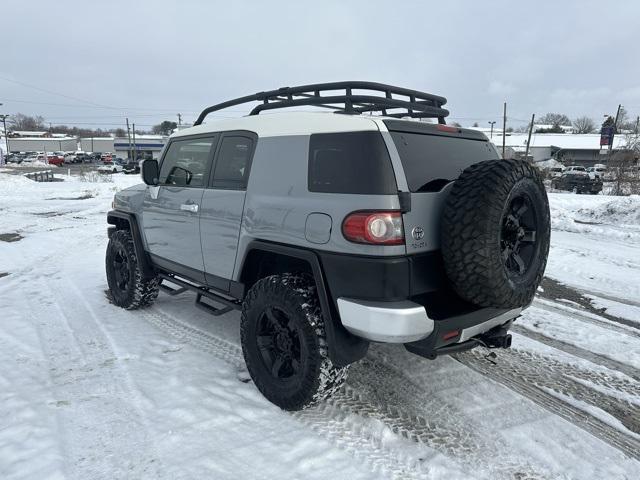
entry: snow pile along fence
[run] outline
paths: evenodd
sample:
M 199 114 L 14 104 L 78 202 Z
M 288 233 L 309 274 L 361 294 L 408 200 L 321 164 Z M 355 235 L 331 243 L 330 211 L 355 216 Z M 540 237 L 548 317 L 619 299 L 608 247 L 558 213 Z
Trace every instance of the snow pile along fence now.
M 42 171 L 27 173 L 23 175 L 28 178 L 37 182 L 51 182 L 55 181 L 54 176 L 51 170 Z

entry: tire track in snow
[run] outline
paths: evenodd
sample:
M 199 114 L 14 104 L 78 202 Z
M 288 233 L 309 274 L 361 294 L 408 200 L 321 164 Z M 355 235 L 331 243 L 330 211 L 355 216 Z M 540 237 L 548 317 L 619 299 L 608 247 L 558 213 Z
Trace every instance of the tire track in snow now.
M 428 419 L 416 413 L 410 413 L 405 410 L 409 402 L 424 409 L 426 399 L 423 391 L 398 371 L 393 371 L 382 362 L 366 359 L 352 366 L 346 387 L 331 398 L 315 406 L 292 414 L 313 430 L 344 448 L 357 458 L 362 458 L 375 469 L 381 469 L 396 478 L 423 478 L 428 472 L 428 465 L 400 455 L 384 446 L 381 438 L 369 435 L 366 439 L 362 435 L 362 425 L 349 416 L 370 418 L 380 421 L 398 436 L 414 443 L 421 444 L 463 463 L 463 467 L 476 474 L 478 464 L 491 473 L 490 478 L 540 479 L 549 477 L 527 464 L 516 464 L 506 456 L 503 461 L 496 461 L 496 445 L 488 443 L 485 435 L 474 435 L 462 421 L 455 422 L 459 416 L 443 410 L 441 403 L 431 400 L 432 415 Z M 236 345 L 197 328 L 156 307 L 142 311 L 145 320 L 180 340 L 224 360 L 239 369 L 245 369 L 241 348 Z M 370 392 L 362 393 L 371 385 L 375 385 L 383 395 L 373 403 L 370 399 Z M 401 392 L 402 406 L 393 405 L 386 396 L 392 396 Z
M 424 478 L 428 471 L 423 467 L 419 468 L 405 459 L 395 455 L 374 438 L 368 438 L 360 434 L 360 427 L 342 413 L 339 408 L 330 408 L 324 403 L 303 411 L 291 414 L 292 416 L 317 433 L 333 442 L 356 458 L 369 465 L 374 471 L 378 470 L 398 479 Z M 226 362 L 240 370 L 245 370 L 243 355 L 239 346 L 196 328 L 159 309 L 154 307 L 140 311 L 146 321 L 179 340 L 193 346 Z
M 593 372 L 586 372 L 525 351 L 511 350 L 501 351 L 494 362 L 490 362 L 476 349 L 471 351 L 453 355 L 461 363 L 515 391 L 579 427 L 591 433 L 624 453 L 631 458 L 640 459 L 640 441 L 631 434 L 627 434 L 593 415 L 573 405 L 562 400 L 548 391 L 554 391 L 577 400 L 588 403 L 610 414 L 631 430 L 639 428 L 640 409 L 636 406 L 593 390 L 564 376 L 568 373 L 584 380 L 597 382 L 602 379 L 597 376 L 590 378 Z
M 596 314 L 589 312 L 583 312 L 572 306 L 546 299 L 536 299 L 533 304 L 538 308 L 548 311 L 565 315 L 569 315 L 578 320 L 587 323 L 593 324 L 619 334 L 630 336 L 640 339 L 640 332 L 637 326 L 630 326 L 626 324 L 616 323 L 612 320 L 600 317 Z
M 557 349 L 574 356 L 619 372 L 624 374 L 637 381 L 640 381 L 640 371 L 631 366 L 592 352 L 582 348 L 551 337 L 530 329 L 522 325 L 514 324 L 511 328 L 512 331 Z
M 57 399 L 56 410 L 61 428 L 66 430 L 63 441 L 69 453 L 67 467 L 72 473 L 71 478 L 85 478 L 100 479 L 144 477 L 163 478 L 161 458 L 155 449 L 155 443 L 148 433 L 149 422 L 138 406 L 139 394 L 134 391 L 128 372 L 121 365 L 113 342 L 95 314 L 71 280 L 39 277 L 37 282 L 41 284 L 37 291 L 47 299 L 44 303 L 41 296 L 37 301 L 44 304 L 41 308 L 40 323 L 45 338 L 43 349 L 54 367 L 51 376 L 54 389 Z M 47 305 L 53 305 L 59 313 L 58 318 L 52 317 Z M 70 356 L 65 353 L 71 347 L 81 355 Z

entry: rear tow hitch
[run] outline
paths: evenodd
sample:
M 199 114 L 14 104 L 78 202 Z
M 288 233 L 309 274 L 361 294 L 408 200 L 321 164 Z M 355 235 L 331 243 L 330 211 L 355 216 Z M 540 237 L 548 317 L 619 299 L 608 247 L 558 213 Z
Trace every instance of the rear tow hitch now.
M 511 348 L 512 338 L 511 334 L 509 334 L 507 329 L 503 327 L 498 327 L 476 337 L 479 343 L 487 348 Z

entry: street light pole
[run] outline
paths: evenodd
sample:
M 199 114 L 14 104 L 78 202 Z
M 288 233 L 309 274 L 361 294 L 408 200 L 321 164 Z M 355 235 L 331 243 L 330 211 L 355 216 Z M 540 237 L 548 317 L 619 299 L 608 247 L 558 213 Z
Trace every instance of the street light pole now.
M 494 125 L 497 122 L 495 121 L 489 121 L 488 123 L 491 125 L 490 138 L 492 138 Z

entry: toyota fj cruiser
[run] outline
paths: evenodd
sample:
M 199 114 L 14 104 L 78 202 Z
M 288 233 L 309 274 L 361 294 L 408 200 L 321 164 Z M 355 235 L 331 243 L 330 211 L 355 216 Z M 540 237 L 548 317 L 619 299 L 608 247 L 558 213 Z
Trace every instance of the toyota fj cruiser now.
M 481 132 L 445 125 L 444 97 L 392 86 L 368 82 L 340 82 L 278 89 L 232 100 L 204 109 L 193 127 L 172 134 L 159 161 L 147 160 L 142 163 L 143 184 L 116 193 L 113 210 L 108 213 L 109 239 L 106 255 L 106 273 L 113 304 L 130 310 L 151 305 L 161 288 L 172 295 L 193 290 L 196 304 L 215 315 L 241 309 L 241 343 L 248 371 L 263 396 L 284 409 L 298 410 L 337 391 L 346 378 L 348 366 L 365 355 L 370 342 L 402 343 L 409 351 L 429 359 L 482 346 L 490 348 L 510 346 L 509 326 L 532 301 L 547 262 L 550 228 L 548 200 L 539 173 L 525 161 L 501 160 L 495 148 Z M 259 101 L 247 117 L 203 124 L 205 117 L 216 110 Z M 326 108 L 334 112 L 292 112 L 259 116 L 260 112 L 299 106 Z M 436 118 L 437 124 L 418 120 Z

